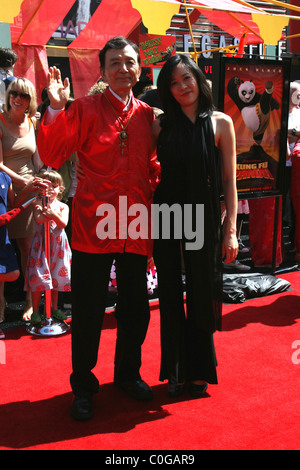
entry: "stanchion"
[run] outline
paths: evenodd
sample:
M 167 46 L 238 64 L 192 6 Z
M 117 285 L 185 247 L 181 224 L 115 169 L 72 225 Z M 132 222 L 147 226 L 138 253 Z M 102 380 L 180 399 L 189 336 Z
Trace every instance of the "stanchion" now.
M 66 333 L 70 330 L 70 326 L 65 323 L 64 321 L 58 322 L 51 318 L 51 289 L 45 289 L 45 319 L 40 324 L 34 325 L 29 325 L 27 328 L 28 333 L 39 336 L 44 337 L 50 337 L 62 335 Z M 50 222 L 45 222 L 43 230 L 44 243 L 45 255 L 48 263 L 49 269 L 51 265 L 50 254 Z M 44 195 L 42 199 L 44 209 L 48 203 L 48 197 Z

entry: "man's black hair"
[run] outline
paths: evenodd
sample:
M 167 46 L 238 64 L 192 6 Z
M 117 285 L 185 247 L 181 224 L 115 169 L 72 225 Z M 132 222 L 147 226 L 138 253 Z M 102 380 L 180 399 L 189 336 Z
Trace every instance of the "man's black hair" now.
M 139 66 L 140 64 L 141 66 L 141 60 L 139 51 L 139 47 L 136 44 L 122 36 L 118 36 L 118 37 L 113 38 L 107 42 L 103 49 L 100 51 L 99 56 L 100 64 L 101 68 L 105 69 L 105 62 L 106 52 L 111 49 L 116 49 L 118 50 L 123 49 L 128 45 L 132 47 L 135 51 L 137 53 Z
M 9 68 L 13 66 L 17 60 L 18 58 L 17 54 L 11 49 L 9 48 L 1 48 L 0 46 L 0 67 L 3 68 Z

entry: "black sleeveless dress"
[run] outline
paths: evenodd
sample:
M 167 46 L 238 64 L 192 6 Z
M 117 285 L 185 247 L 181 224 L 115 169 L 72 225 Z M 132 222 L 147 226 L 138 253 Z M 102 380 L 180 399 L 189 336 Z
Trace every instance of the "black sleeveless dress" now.
M 187 239 L 183 227 L 181 240 L 176 240 L 176 235 L 167 241 L 161 234 L 154 242 L 154 259 L 158 273 L 158 285 L 160 300 L 162 347 L 162 356 L 160 380 L 167 379 L 172 382 L 201 379 L 213 383 L 217 383 L 215 372 L 216 363 L 212 335 L 215 331 L 221 329 L 222 307 L 222 278 L 220 192 L 220 158 L 217 150 L 210 116 L 199 116 L 194 125 L 182 112 L 179 119 L 169 129 L 162 116 L 160 133 L 157 146 L 157 155 L 161 165 L 161 181 L 154 194 L 154 203 L 158 205 L 165 204 L 180 204 L 183 214 L 183 220 L 191 221 L 190 214 L 186 215 L 186 207 L 193 208 L 192 224 L 195 233 L 198 233 L 195 206 L 204 205 L 204 246 L 200 249 L 187 249 Z M 183 254 L 186 276 L 186 298 L 187 312 L 186 319 L 182 300 L 181 263 L 181 248 Z

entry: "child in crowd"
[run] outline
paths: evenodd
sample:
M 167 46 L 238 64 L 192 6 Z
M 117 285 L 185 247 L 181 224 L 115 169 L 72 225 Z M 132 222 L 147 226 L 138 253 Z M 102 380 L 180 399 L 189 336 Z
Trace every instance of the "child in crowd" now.
M 44 181 L 38 178 L 32 178 L 17 197 L 12 187 L 11 178 L 4 172 L 0 172 L 0 324 L 4 321 L 5 310 L 6 306 L 6 301 L 4 297 L 4 290 L 5 282 L 14 282 L 19 276 L 20 272 L 15 251 L 9 239 L 6 224 L 15 217 L 23 210 L 25 205 L 7 213 L 7 206 L 8 202 L 11 207 L 20 206 L 28 199 L 29 194 L 40 193 L 47 187 Z M 2 330 L 0 328 L 0 339 L 3 339 L 5 336 Z
M 51 289 L 52 318 L 59 321 L 63 321 L 67 318 L 63 312 L 57 308 L 58 292 L 69 292 L 71 289 L 70 278 L 71 256 L 71 251 L 65 229 L 67 225 L 69 216 L 69 210 L 68 206 L 60 201 L 64 190 L 63 180 L 60 174 L 52 169 L 48 171 L 42 171 L 39 175 L 40 177 L 50 181 L 48 185 L 48 195 L 49 201 L 46 207 L 43 207 L 41 203 L 36 204 L 34 208 L 34 216 L 37 226 L 37 230 L 33 238 L 27 267 L 26 288 L 32 290 L 32 295 L 33 313 L 31 317 L 31 325 L 42 323 L 39 309 L 42 291 Z M 43 237 L 43 224 L 48 222 L 50 223 L 50 254 L 51 260 L 49 265 L 44 248 Z

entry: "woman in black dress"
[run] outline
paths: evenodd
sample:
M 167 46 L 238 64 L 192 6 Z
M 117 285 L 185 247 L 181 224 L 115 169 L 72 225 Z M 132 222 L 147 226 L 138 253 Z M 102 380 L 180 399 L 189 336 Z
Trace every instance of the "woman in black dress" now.
M 169 395 L 174 397 L 182 394 L 188 381 L 191 396 L 200 396 L 207 390 L 207 383 L 217 384 L 216 359 L 212 333 L 221 329 L 222 303 L 222 257 L 229 263 L 237 257 L 238 245 L 236 234 L 236 218 L 237 210 L 235 137 L 233 124 L 230 117 L 214 110 L 211 89 L 200 69 L 187 55 L 175 55 L 163 66 L 158 79 L 158 90 L 165 113 L 153 123 L 153 134 L 157 144 L 157 153 L 161 166 L 161 181 L 155 192 L 154 203 L 161 208 L 176 205 L 180 210 L 175 211 L 170 236 L 165 232 L 167 215 L 162 209 L 158 232 L 155 236 L 154 247 L 154 259 L 157 269 L 161 319 L 161 360 L 160 381 L 169 381 Z M 221 235 L 220 198 L 221 190 L 224 195 L 226 217 Z M 186 310 L 185 314 L 182 281 L 182 257 L 186 276 Z M 204 215 L 199 209 L 204 207 Z

